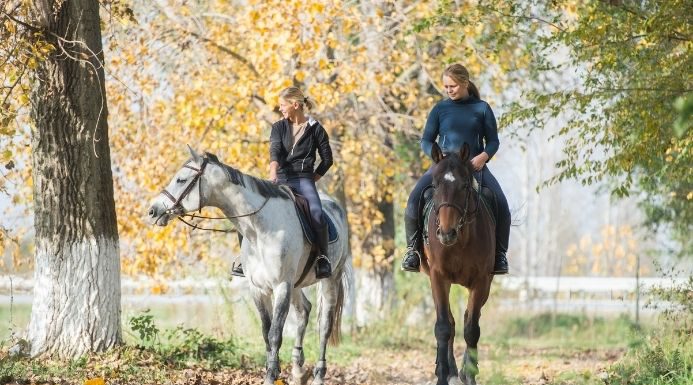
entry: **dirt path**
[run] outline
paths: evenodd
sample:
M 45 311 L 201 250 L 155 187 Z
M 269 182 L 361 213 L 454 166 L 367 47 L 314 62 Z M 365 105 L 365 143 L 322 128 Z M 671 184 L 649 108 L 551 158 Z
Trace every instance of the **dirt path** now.
M 551 348 L 507 348 L 499 352 L 484 350 L 480 351 L 481 357 L 479 385 L 492 384 L 543 385 L 560 384 L 582 384 L 581 378 L 599 378 L 607 367 L 621 357 L 625 353 L 621 349 L 588 350 Z M 435 385 L 434 367 L 435 363 L 434 352 L 417 350 L 392 352 L 367 350 L 362 355 L 347 366 L 328 365 L 327 385 Z M 226 384 L 243 385 L 258 384 L 262 382 L 262 374 L 258 372 L 232 370 L 213 373 L 193 370 L 180 372 L 181 377 L 171 382 L 176 384 L 195 385 L 215 385 Z M 289 367 L 285 364 L 282 376 L 285 385 L 291 384 Z M 306 367 L 312 372 L 312 367 L 309 362 Z M 575 380 L 566 379 L 572 376 Z

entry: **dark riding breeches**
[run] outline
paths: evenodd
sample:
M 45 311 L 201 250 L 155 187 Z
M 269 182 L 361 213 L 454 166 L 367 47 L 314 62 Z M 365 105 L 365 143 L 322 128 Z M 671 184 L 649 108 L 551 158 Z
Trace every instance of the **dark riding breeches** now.
M 491 190 L 495 196 L 497 211 L 496 237 L 497 251 L 506 252 L 508 247 L 511 221 L 511 217 L 507 200 L 499 184 L 488 168 L 486 165 L 483 169 L 483 179 L 480 172 L 475 172 L 474 175 L 478 182 L 481 182 L 482 186 Z M 432 185 L 432 166 L 419 180 L 416 184 L 408 199 L 405 215 L 411 218 L 418 218 L 421 214 L 420 209 L 421 199 L 421 195 L 426 187 Z
M 323 225 L 322 212 L 322 204 L 313 179 L 307 178 L 291 178 L 287 180 L 278 180 L 279 183 L 287 185 L 305 197 L 308 202 L 313 223 L 317 225 Z

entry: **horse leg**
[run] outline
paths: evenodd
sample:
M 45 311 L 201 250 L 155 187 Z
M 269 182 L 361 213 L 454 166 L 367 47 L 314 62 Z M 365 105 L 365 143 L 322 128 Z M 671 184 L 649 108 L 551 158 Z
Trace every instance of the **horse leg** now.
M 272 309 L 271 298 L 267 295 L 262 294 L 258 291 L 252 291 L 252 297 L 259 314 L 261 322 L 262 328 L 263 338 L 265 342 L 266 350 L 266 354 L 269 355 L 270 348 L 269 339 L 269 332 L 271 323 L 272 313 Z
M 323 385 L 326 372 L 326 349 L 328 341 L 335 339 L 330 339 L 332 332 L 338 333 L 340 331 L 333 329 L 336 314 L 336 308 L 342 304 L 338 303 L 343 300 L 343 296 L 340 274 L 335 274 L 329 279 L 324 279 L 320 281 L 318 314 L 319 322 L 320 346 L 319 357 L 314 370 L 314 378 L 311 385 Z
M 436 310 L 436 321 L 434 331 L 437 343 L 436 366 L 437 385 L 448 385 L 448 377 L 450 373 L 450 367 L 448 358 L 450 338 L 454 332 L 451 328 L 449 316 L 449 295 L 451 283 L 439 276 L 431 274 L 430 278 L 433 297 Z
M 312 305 L 306 297 L 301 289 L 295 289 L 292 294 L 291 301 L 292 306 L 296 314 L 297 320 L 297 330 L 295 343 L 292 354 L 292 376 L 294 384 L 303 384 L 304 380 L 305 371 L 303 367 L 305 360 L 303 348 L 303 341 Z
M 450 323 L 451 331 L 450 338 L 448 342 L 448 361 L 449 369 L 448 380 L 449 384 L 459 384 L 458 371 L 454 354 L 454 349 L 455 329 L 456 323 L 450 307 L 448 307 L 448 319 Z
M 269 349 L 267 357 L 267 373 L 265 379 L 265 385 L 273 385 L 279 376 L 280 372 L 279 358 L 278 354 L 282 343 L 282 335 L 283 329 L 288 313 L 290 303 L 292 286 L 289 282 L 282 282 L 274 288 L 274 302 L 273 315 L 268 335 Z
M 469 288 L 469 297 L 465 313 L 464 332 L 464 336 L 467 346 L 464 355 L 460 377 L 466 385 L 476 385 L 475 378 L 479 371 L 478 366 L 478 355 L 477 344 L 480 337 L 480 330 L 479 321 L 482 307 L 488 298 L 490 287 L 490 280 L 488 280 L 478 287 Z

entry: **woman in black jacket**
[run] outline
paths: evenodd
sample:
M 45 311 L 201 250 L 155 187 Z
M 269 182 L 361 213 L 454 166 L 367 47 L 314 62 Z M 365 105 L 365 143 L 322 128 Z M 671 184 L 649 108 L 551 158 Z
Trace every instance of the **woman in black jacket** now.
M 315 184 L 325 173 L 332 166 L 333 160 L 328 134 L 322 125 L 311 116 L 307 115 L 307 111 L 314 107 L 314 103 L 297 87 L 289 87 L 280 92 L 279 99 L 279 109 L 284 118 L 276 122 L 272 126 L 270 141 L 270 174 L 269 179 L 275 183 L 281 183 L 289 186 L 307 199 L 310 209 L 313 224 L 318 236 L 319 254 L 316 263 L 316 277 L 320 279 L 329 277 L 331 273 L 331 266 L 327 257 L 328 235 L 327 229 L 323 222 L 321 202 Z M 241 275 L 242 271 L 239 264 L 233 270 L 233 275 Z M 314 166 L 316 159 L 316 151 L 322 160 L 317 167 Z

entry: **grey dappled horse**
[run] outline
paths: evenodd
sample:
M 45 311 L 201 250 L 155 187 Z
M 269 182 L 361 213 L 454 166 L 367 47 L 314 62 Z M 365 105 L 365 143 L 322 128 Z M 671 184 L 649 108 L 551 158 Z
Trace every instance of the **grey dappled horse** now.
M 292 375 L 297 383 L 301 383 L 305 373 L 304 364 L 303 340 L 311 308 L 302 288 L 319 283 L 318 313 L 320 345 L 319 360 L 315 367 L 313 384 L 323 384 L 326 371 L 326 343 L 339 343 L 341 315 L 345 295 L 352 276 L 351 257 L 348 248 L 348 234 L 345 211 L 333 200 L 322 197 L 323 210 L 334 222 L 339 238 L 329 245 L 328 256 L 332 266 L 332 277 L 321 280 L 316 280 L 314 269 L 310 268 L 304 279 L 298 283 L 309 257 L 312 245 L 306 240 L 290 194 L 284 189 L 268 181 L 250 176 L 222 163 L 212 154 L 198 155 L 190 148 L 192 157 L 174 176 L 166 188 L 153 201 L 148 213 L 151 223 L 165 227 L 172 218 L 209 206 L 221 209 L 244 238 L 241 248 L 241 259 L 253 299 L 260 315 L 267 354 L 265 385 L 272 385 L 281 373 L 278 354 L 282 343 L 282 333 L 290 305 L 295 311 L 298 323 L 295 345 L 292 354 Z

